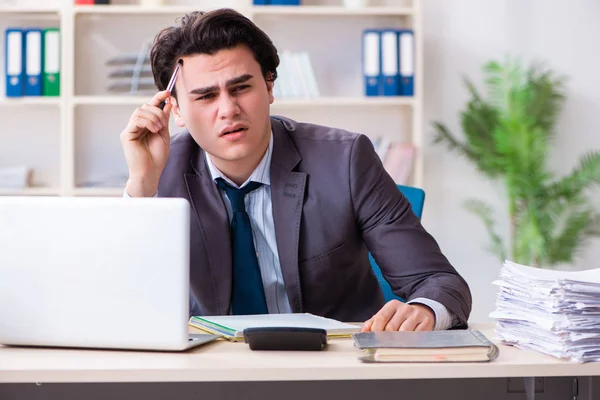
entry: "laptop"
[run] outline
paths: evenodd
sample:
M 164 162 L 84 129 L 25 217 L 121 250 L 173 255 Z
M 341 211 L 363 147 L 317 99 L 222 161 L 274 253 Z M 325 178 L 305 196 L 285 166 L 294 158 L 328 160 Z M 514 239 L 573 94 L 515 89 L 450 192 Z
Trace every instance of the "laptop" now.
M 190 335 L 188 330 L 189 312 L 189 288 L 190 206 L 186 199 L 165 198 L 0 197 L 0 344 L 9 345 L 172 351 L 181 351 L 213 341 L 218 335 Z

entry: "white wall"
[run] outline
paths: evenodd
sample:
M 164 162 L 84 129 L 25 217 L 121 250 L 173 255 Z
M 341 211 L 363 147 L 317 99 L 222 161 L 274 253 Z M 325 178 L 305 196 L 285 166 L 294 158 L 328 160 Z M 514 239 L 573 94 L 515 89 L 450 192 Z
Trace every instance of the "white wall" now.
M 489 244 L 487 235 L 478 219 L 463 208 L 462 202 L 470 196 L 485 200 L 497 211 L 495 215 L 501 233 L 507 230 L 504 194 L 500 183 L 492 184 L 474 170 L 473 166 L 454 154 L 449 153 L 443 145 L 431 145 L 432 134 L 431 121 L 442 121 L 456 134 L 460 135 L 459 115 L 467 98 L 462 82 L 462 76 L 466 75 L 476 82 L 481 82 L 481 65 L 492 58 L 500 60 L 507 54 L 544 61 L 547 66 L 568 77 L 568 98 L 558 126 L 557 138 L 550 162 L 552 168 L 561 173 L 569 172 L 581 153 L 591 149 L 600 149 L 600 83 L 598 41 L 600 37 L 600 2 L 593 0 L 423 0 L 425 38 L 425 115 L 428 138 L 425 159 L 425 186 L 427 197 L 423 221 L 426 228 L 435 236 L 446 255 L 471 286 L 474 299 L 471 321 L 487 320 L 489 312 L 493 310 L 496 290 L 490 283 L 496 276 L 502 263 L 484 248 Z M 600 241 L 593 241 L 575 264 L 575 268 L 592 268 L 598 266 L 594 261 L 600 257 Z M 600 209 L 600 199 L 594 202 Z

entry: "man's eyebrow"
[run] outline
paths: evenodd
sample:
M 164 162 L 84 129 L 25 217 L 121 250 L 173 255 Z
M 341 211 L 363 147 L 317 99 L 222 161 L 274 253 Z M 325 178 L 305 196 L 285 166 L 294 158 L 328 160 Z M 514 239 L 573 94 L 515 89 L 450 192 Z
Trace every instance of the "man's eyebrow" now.
M 204 95 L 214 91 L 216 91 L 220 88 L 216 85 L 200 88 L 193 89 L 188 93 L 191 95 Z M 245 74 L 231 79 L 226 82 L 226 86 L 230 86 L 238 84 L 243 83 L 253 78 L 253 75 Z

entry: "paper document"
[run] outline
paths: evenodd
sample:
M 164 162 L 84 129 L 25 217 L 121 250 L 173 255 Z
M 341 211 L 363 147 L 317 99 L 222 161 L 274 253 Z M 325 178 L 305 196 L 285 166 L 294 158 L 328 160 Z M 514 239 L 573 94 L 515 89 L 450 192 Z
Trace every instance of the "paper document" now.
M 212 316 L 192 316 L 189 322 L 190 325 L 205 331 L 212 333 L 220 334 L 231 340 L 243 340 L 243 332 L 245 328 L 264 327 L 286 327 L 317 328 L 326 330 L 329 337 L 340 336 L 345 336 L 350 337 L 352 333 L 358 332 L 361 327 L 345 323 L 332 319 L 322 317 L 307 313 L 292 313 L 289 314 L 236 315 Z
M 505 261 L 497 280 L 492 283 L 500 288 L 496 301 L 496 308 L 490 315 L 496 322 L 496 335 L 502 342 L 516 347 L 538 351 L 552 356 L 577 362 L 600 361 L 600 269 L 581 271 L 564 271 L 540 269 Z

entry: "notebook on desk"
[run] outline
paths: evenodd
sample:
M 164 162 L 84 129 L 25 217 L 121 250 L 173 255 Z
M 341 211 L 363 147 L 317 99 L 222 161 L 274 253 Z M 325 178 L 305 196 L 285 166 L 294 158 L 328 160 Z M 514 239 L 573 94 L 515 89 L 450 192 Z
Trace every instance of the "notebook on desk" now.
M 308 313 L 294 313 L 290 314 L 277 314 L 243 315 L 205 316 L 194 316 L 190 318 L 189 324 L 194 327 L 207 332 L 221 335 L 230 340 L 235 341 L 244 341 L 243 332 L 245 328 L 268 327 L 286 327 L 309 328 L 318 328 L 326 330 L 329 338 L 334 337 L 349 337 L 360 330 L 360 327 L 335 320 L 318 316 Z
M 365 355 L 359 359 L 366 362 L 477 362 L 494 360 L 498 355 L 498 347 L 486 338 L 479 330 L 450 330 L 448 331 L 414 332 L 366 332 L 353 334 L 353 339 L 357 348 L 365 351 Z

